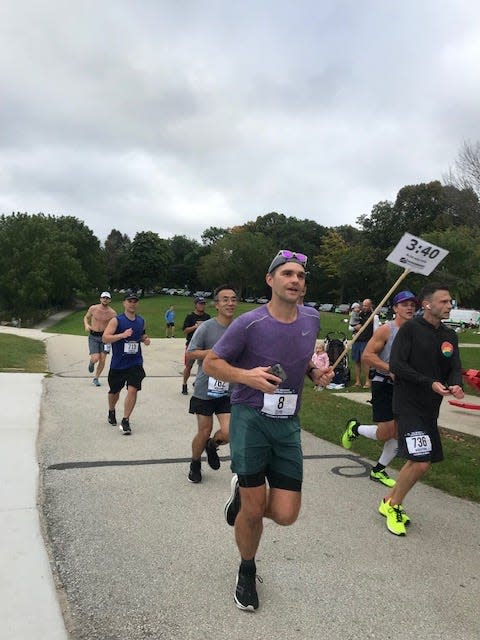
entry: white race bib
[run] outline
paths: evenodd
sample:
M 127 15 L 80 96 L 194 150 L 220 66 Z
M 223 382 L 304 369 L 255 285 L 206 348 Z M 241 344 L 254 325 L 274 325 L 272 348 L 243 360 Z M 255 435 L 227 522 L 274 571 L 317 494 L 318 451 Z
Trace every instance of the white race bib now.
M 432 447 L 430 436 L 425 434 L 420 434 L 418 435 L 412 435 L 406 437 L 406 441 L 408 452 L 412 455 L 422 456 L 431 453 Z
M 264 394 L 264 403 L 261 412 L 268 417 L 279 418 L 287 418 L 295 414 L 298 396 L 298 394 L 293 393 L 289 390 L 285 389 L 277 389 L 275 393 L 271 394 Z
M 138 353 L 139 345 L 139 343 L 134 341 L 128 341 L 124 343 L 124 353 L 127 354 L 132 355 Z
M 229 383 L 215 379 L 211 375 L 208 380 L 208 384 L 207 395 L 214 398 L 221 397 L 225 396 L 229 394 Z

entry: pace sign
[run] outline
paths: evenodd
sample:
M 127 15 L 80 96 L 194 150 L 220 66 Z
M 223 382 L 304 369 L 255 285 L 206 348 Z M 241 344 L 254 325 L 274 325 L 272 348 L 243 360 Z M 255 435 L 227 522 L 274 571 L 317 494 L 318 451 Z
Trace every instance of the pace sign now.
M 388 261 L 398 265 L 410 271 L 422 274 L 428 276 L 450 252 L 411 234 L 405 233 L 399 242 L 387 258 Z

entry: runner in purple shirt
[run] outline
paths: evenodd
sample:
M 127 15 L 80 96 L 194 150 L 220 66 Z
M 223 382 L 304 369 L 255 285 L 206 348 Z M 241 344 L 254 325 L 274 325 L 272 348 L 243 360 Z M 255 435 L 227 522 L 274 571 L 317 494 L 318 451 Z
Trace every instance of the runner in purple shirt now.
M 303 462 L 298 415 L 305 374 L 317 385 L 327 386 L 333 377 L 331 369 L 323 373 L 314 366 L 311 360 L 320 326 L 319 315 L 315 309 L 297 305 L 305 286 L 306 255 L 282 249 L 271 262 L 265 280 L 272 290 L 271 302 L 241 316 L 234 321 L 206 357 L 203 364 L 204 371 L 218 380 L 234 383 L 231 399 L 230 441 L 233 477 L 231 485 L 232 493 L 225 507 L 226 522 L 235 527 L 235 536 L 241 558 L 234 599 L 240 609 L 253 611 L 259 606 L 256 588 L 256 569 L 255 558 L 263 528 L 263 517 L 267 517 L 282 525 L 292 524 L 297 519 L 300 508 L 303 473 Z

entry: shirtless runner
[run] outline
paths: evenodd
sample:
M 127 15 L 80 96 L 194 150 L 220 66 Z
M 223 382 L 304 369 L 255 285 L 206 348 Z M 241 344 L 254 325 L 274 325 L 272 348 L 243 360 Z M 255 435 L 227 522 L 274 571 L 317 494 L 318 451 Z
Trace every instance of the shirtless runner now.
M 103 291 L 100 297 L 100 304 L 91 305 L 84 317 L 84 323 L 85 331 L 88 331 L 89 348 L 90 358 L 88 366 L 88 372 L 94 373 L 95 363 L 97 367 L 93 381 L 93 385 L 100 386 L 99 378 L 105 366 L 106 356 L 110 349 L 110 345 L 105 345 L 102 341 L 103 333 L 109 321 L 118 314 L 110 306 L 111 300 L 111 296 L 109 292 Z

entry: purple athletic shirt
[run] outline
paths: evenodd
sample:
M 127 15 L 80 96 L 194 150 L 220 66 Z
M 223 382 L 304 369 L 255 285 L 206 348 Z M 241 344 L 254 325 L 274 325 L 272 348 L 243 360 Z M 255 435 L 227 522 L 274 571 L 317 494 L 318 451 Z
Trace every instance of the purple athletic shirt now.
M 287 379 L 279 385 L 283 389 L 287 389 L 298 395 L 295 413 L 298 413 L 305 374 L 314 349 L 320 326 L 319 314 L 313 307 L 297 306 L 297 319 L 291 323 L 280 322 L 271 316 L 266 304 L 240 316 L 233 321 L 218 342 L 214 345 L 213 350 L 218 357 L 239 368 L 250 369 L 260 366 L 271 366 L 277 363 L 281 364 L 287 375 Z M 231 396 L 231 404 L 243 404 L 258 409 L 263 408 L 264 396 L 262 392 L 242 384 L 235 384 Z

